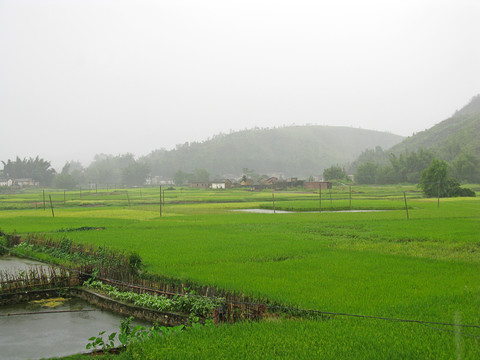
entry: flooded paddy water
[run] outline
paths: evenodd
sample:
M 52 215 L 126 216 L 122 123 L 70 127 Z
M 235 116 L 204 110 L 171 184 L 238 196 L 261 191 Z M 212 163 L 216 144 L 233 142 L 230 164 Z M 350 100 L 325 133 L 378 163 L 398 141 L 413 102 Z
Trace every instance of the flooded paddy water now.
M 107 311 L 102 311 L 82 300 L 75 298 L 61 298 L 32 301 L 13 305 L 0 306 L 0 359 L 37 359 L 70 355 L 87 351 L 85 347 L 90 337 L 97 336 L 100 331 L 105 331 L 104 339 L 112 332 L 119 332 L 120 322 L 126 317 Z M 8 270 L 25 271 L 31 266 L 42 266 L 43 264 L 24 259 L 0 257 L 0 271 Z
M 271 214 L 276 213 L 280 214 L 285 213 L 283 214 L 300 213 L 319 213 L 319 211 L 285 211 L 281 210 L 261 209 L 237 209 L 231 211 L 265 214 Z M 336 211 L 321 211 L 321 213 L 358 213 L 371 212 L 375 212 L 392 211 L 390 210 L 340 210 Z

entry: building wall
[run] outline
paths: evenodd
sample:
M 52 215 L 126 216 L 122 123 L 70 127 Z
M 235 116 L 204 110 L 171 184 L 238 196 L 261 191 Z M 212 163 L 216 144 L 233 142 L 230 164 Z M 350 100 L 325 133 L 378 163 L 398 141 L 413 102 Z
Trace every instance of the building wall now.
M 330 182 L 305 182 L 304 185 L 305 189 L 317 189 L 321 188 L 322 190 L 327 189 L 331 189 L 332 187 L 332 183 Z
M 193 182 L 188 185 L 192 188 L 204 188 L 202 189 L 210 188 L 211 183 L 205 183 Z

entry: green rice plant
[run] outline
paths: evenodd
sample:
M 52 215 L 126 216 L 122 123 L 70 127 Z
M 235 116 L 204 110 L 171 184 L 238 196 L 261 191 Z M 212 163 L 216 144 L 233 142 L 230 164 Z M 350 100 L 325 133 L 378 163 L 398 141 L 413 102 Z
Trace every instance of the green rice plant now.
M 95 207 L 68 206 L 57 212 L 55 218 L 42 209 L 1 210 L 0 225 L 4 232 L 22 234 L 42 232 L 60 240 L 64 234 L 59 229 L 90 227 L 105 227 L 102 231 L 72 231 L 67 236 L 76 244 L 90 244 L 126 251 L 136 251 L 145 265 L 145 271 L 183 281 L 244 294 L 271 304 L 325 311 L 448 322 L 460 316 L 464 323 L 480 324 L 478 305 L 480 301 L 480 225 L 478 218 L 480 203 L 479 198 L 435 199 L 424 199 L 410 186 L 366 187 L 352 188 L 352 206 L 394 208 L 390 211 L 366 213 L 327 212 L 279 214 L 253 214 L 230 211 L 234 209 L 272 206 L 272 192 L 226 191 L 219 194 L 207 191 L 180 189 L 169 192 L 163 215 L 159 217 L 158 204 L 153 203 L 154 190 L 142 192 L 142 198 L 152 195 L 152 204 L 141 204 L 140 193 L 132 194 L 130 208 L 121 201 L 121 194 L 88 195 L 92 202 L 101 197 L 105 206 Z M 375 323 L 357 320 L 343 320 L 336 317 L 328 322 L 286 321 L 280 318 L 259 324 L 240 324 L 184 334 L 173 340 L 156 340 L 129 354 L 134 358 L 154 358 L 168 352 L 171 358 L 181 358 L 189 354 L 202 358 L 191 346 L 196 346 L 209 357 L 246 358 L 248 348 L 253 359 L 273 355 L 305 359 L 309 355 L 327 358 L 455 358 L 459 352 L 464 358 L 478 358 L 478 340 L 458 333 L 396 323 Z M 316 206 L 319 193 L 275 192 L 276 206 L 291 207 L 298 210 Z M 332 205 L 349 206 L 345 188 L 332 191 Z M 407 191 L 409 220 L 400 198 Z M 231 348 L 225 349 L 216 340 L 233 343 Z M 327 205 L 330 200 L 328 193 L 322 195 L 322 204 Z

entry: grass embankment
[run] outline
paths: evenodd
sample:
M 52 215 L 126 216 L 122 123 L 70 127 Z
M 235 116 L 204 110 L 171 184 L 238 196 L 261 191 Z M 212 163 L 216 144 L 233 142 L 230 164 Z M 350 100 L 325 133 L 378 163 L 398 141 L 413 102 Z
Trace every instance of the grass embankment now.
M 139 252 L 150 271 L 266 298 L 277 303 L 318 310 L 453 323 L 480 324 L 480 201 L 476 199 L 442 199 L 438 209 L 436 200 L 408 199 L 410 218 L 407 222 L 405 210 L 373 213 L 257 214 L 231 213 L 229 209 L 266 204 L 261 198 L 271 194 L 253 194 L 251 199 L 244 192 L 223 192 L 222 197 L 231 200 L 242 196 L 239 203 L 195 204 L 168 204 L 164 209 L 164 216 L 159 218 L 158 205 L 115 206 L 92 208 L 59 208 L 54 219 L 44 210 L 1 211 L 0 228 L 7 232 L 50 232 L 55 237 L 66 236 L 56 230 L 83 226 L 106 227 L 101 231 L 68 232 L 67 236 L 75 241 Z M 327 321 L 295 321 L 287 320 L 220 327 L 157 340 L 129 350 L 132 358 L 158 358 L 165 352 L 169 358 L 181 358 L 194 353 L 197 358 L 263 358 L 273 355 L 288 357 L 365 358 L 452 358 L 458 355 L 467 358 L 480 358 L 480 339 L 459 334 L 454 327 L 440 327 L 454 332 L 432 329 L 422 325 L 353 318 L 335 317 Z M 297 206 L 299 194 L 287 194 L 295 199 L 284 200 L 285 206 Z M 473 328 L 460 330 L 480 337 L 480 330 Z M 373 197 L 370 188 L 365 188 L 365 197 Z M 371 206 L 371 200 L 364 199 L 364 206 Z M 197 191 L 188 196 L 200 196 L 203 192 Z

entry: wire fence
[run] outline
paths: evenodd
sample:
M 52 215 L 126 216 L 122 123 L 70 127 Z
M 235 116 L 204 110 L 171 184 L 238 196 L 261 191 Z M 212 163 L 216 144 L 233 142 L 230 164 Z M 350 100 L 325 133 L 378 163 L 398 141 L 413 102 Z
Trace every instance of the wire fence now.
M 216 323 L 223 322 L 233 323 L 240 320 L 251 320 L 255 321 L 263 319 L 268 312 L 285 314 L 294 317 L 302 317 L 318 319 L 325 319 L 339 316 L 401 323 L 408 323 L 422 325 L 439 332 L 449 332 L 471 338 L 480 339 L 480 335 L 465 332 L 458 329 L 480 329 L 480 325 L 474 324 L 465 324 L 402 318 L 335 312 L 311 309 L 304 309 L 296 307 L 290 307 L 262 302 L 257 302 L 250 298 L 243 295 L 208 287 L 197 287 L 194 292 L 200 296 L 212 299 L 225 298 L 225 305 L 215 310 L 213 317 Z M 54 264 L 49 264 L 53 267 L 60 269 L 59 285 L 68 286 L 66 284 L 70 278 L 64 274 L 76 272 L 80 275 L 80 279 L 95 277 L 103 282 L 109 283 L 120 289 L 141 293 L 147 293 L 169 297 L 182 296 L 192 291 L 192 288 L 183 285 L 161 283 L 146 279 L 136 278 L 132 276 L 128 279 L 121 280 L 107 277 L 105 271 L 101 277 L 98 273 L 85 272 L 81 270 L 62 267 Z M 0 274 L 0 284 L 11 284 L 12 277 L 7 279 Z M 45 276 L 37 277 L 26 286 L 34 287 L 38 277 L 45 280 Z M 27 256 L 32 260 L 44 262 L 36 257 Z M 50 276 L 57 276 L 59 270 L 54 270 Z M 19 279 L 19 285 L 16 289 L 22 289 L 22 279 Z M 14 254 L 15 250 L 9 249 Z
M 278 190 L 273 189 L 258 191 L 251 191 L 247 189 L 238 189 L 226 190 L 170 188 L 166 190 L 160 187 L 156 188 L 145 188 L 118 190 L 99 189 L 86 191 L 65 191 L 43 190 L 23 195 L 3 195 L 0 204 L 0 209 L 13 209 L 17 208 L 42 210 L 51 212 L 54 218 L 56 210 L 69 207 L 93 207 L 113 206 L 136 207 L 157 212 L 161 215 L 170 208 L 183 205 L 191 205 L 226 204 L 227 209 L 234 202 L 237 209 L 242 203 L 248 206 L 253 203 L 261 209 L 281 210 L 302 212 L 323 211 L 370 210 L 374 209 L 397 210 L 404 208 L 404 202 L 424 198 L 422 191 L 414 186 L 391 187 L 363 186 L 335 186 L 329 189 L 322 189 L 306 190 L 302 188 Z

